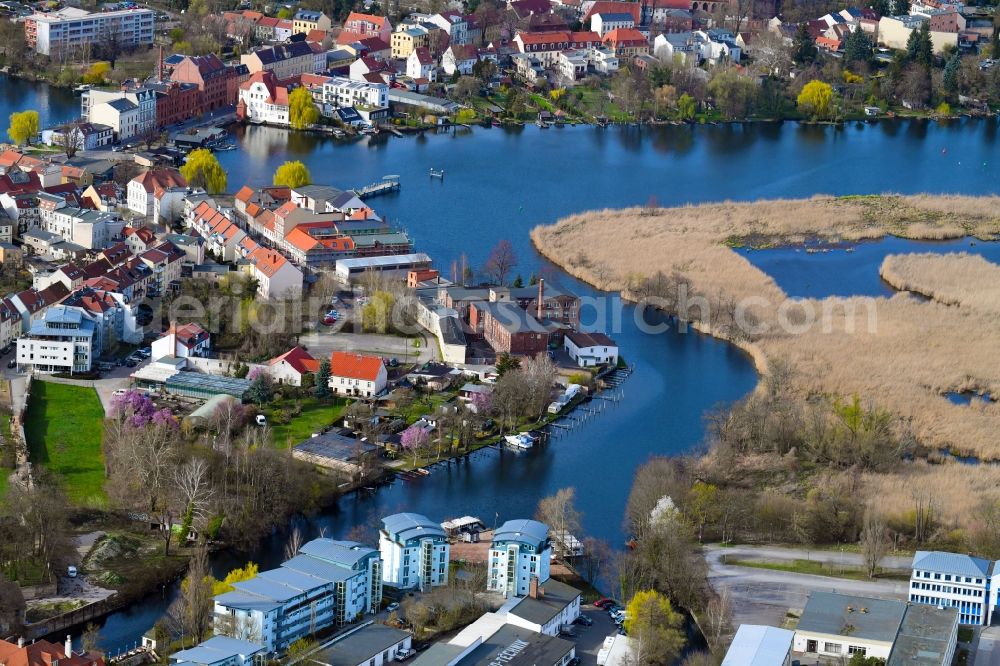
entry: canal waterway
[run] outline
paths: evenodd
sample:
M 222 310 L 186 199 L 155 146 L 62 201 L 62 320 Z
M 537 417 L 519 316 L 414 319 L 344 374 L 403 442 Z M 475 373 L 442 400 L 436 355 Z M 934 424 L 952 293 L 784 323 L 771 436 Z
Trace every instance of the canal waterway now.
M 445 274 L 464 254 L 472 267 L 481 266 L 498 240 L 510 239 L 520 260 L 514 272 L 544 275 L 550 282 L 587 296 L 602 296 L 552 267 L 531 248 L 529 229 L 584 210 L 645 204 L 652 196 L 664 206 L 719 200 L 809 196 L 818 193 L 922 192 L 997 193 L 999 162 L 996 120 L 960 120 L 944 125 L 915 120 L 842 127 L 811 127 L 788 123 L 634 129 L 593 127 L 488 129 L 400 138 L 383 135 L 347 142 L 253 126 L 238 132 L 239 149 L 218 154 L 229 175 L 229 189 L 268 183 L 277 165 L 290 158 L 305 161 L 316 182 L 345 188 L 363 186 L 392 173 L 400 177 L 402 192 L 372 200 L 376 211 L 410 232 L 419 251 L 428 252 Z M 587 319 L 616 338 L 635 371 L 623 387 L 625 397 L 551 443 L 527 454 L 487 450 L 459 463 L 435 468 L 430 476 L 417 481 L 399 481 L 372 494 L 345 496 L 334 509 L 306 524 L 308 535 L 342 536 L 356 525 L 370 525 L 384 514 L 405 509 L 441 519 L 467 514 L 478 515 L 487 522 L 531 515 L 539 498 L 562 487 L 575 486 L 586 533 L 619 545 L 624 538 L 622 517 L 634 469 L 651 456 L 694 452 L 703 440 L 705 412 L 744 396 L 757 382 L 751 362 L 740 352 L 723 343 L 693 333 L 651 332 L 637 324 L 636 310 L 607 295 L 608 309 L 600 318 L 590 311 Z M 11 111 L 38 107 L 44 124 L 77 116 L 77 100 L 68 92 L 0 78 L 0 126 Z M 102 626 L 100 646 L 112 651 L 133 645 L 164 611 L 174 591 L 169 590 L 108 618 Z M 220 556 L 213 563 L 219 573 L 247 557 L 265 566 L 277 564 L 283 537 L 278 535 L 253 553 Z M 444 180 L 428 178 L 431 168 L 446 171 Z M 616 242 L 612 226 L 605 242 Z M 653 327 L 665 322 L 651 314 Z

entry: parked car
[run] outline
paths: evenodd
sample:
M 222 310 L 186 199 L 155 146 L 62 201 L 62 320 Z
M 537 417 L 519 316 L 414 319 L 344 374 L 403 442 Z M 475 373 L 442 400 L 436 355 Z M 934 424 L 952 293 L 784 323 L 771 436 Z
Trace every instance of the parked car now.
M 398 602 L 391 602 L 384 608 L 388 612 L 394 612 L 398 610 L 400 606 Z
M 415 654 L 415 651 L 411 649 L 401 648 L 396 652 L 395 660 L 401 662 L 406 660 Z
M 130 358 L 126 360 L 125 365 L 126 367 L 133 368 L 137 366 L 138 362 L 135 360 L 131 358 Z
M 119 388 L 119 389 L 114 390 L 112 395 L 115 396 L 121 396 L 126 394 L 127 390 L 123 388 Z
M 7 365 L 8 369 L 12 369 L 16 367 L 17 363 L 16 359 L 11 359 L 8 363 Z
M 78 570 L 76 566 L 70 565 L 67 569 L 67 575 L 71 578 L 76 578 L 78 575 Z
M 585 615 L 579 615 L 574 621 L 575 624 L 583 625 L 588 627 L 593 625 L 593 620 L 589 617 Z
M 602 598 L 596 601 L 595 601 L 593 605 L 598 608 L 604 609 L 609 606 L 615 605 L 615 600 L 608 598 Z
M 257 414 L 255 420 L 256 424 L 259 426 L 263 426 L 267 424 L 267 420 L 265 415 L 261 414 Z

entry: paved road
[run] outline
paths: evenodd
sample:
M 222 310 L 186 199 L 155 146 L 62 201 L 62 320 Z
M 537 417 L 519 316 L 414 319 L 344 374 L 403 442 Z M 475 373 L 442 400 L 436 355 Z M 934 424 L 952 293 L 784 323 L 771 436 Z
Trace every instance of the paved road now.
M 735 559 L 748 560 L 782 561 L 805 560 L 851 566 L 864 566 L 863 556 L 859 553 L 824 550 L 814 550 L 773 546 L 750 546 L 746 545 L 727 547 L 707 545 L 704 550 Z M 880 566 L 885 569 L 907 571 L 911 570 L 912 556 L 888 556 L 882 559 Z
M 736 549 L 708 548 L 705 554 L 709 567 L 709 581 L 716 590 L 728 589 L 733 602 L 733 621 L 736 626 L 742 623 L 767 624 L 780 627 L 789 609 L 802 610 L 810 591 L 826 591 L 889 598 L 906 599 L 908 584 L 902 581 L 885 582 L 879 581 L 860 581 L 735 566 L 722 563 L 722 555 L 733 554 Z

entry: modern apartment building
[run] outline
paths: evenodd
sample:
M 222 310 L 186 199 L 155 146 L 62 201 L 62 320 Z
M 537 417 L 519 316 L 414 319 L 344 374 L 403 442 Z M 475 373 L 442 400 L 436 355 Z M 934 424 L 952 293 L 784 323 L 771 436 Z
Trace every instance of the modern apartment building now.
M 518 519 L 507 521 L 495 531 L 489 553 L 489 575 L 486 589 L 503 593 L 507 597 L 522 597 L 529 593 L 532 578 L 543 584 L 549 577 L 552 552 L 548 526 L 535 520 Z
M 402 589 L 417 588 L 424 589 L 447 584 L 450 547 L 445 533 L 441 526 L 422 515 L 413 513 L 399 513 L 383 518 L 383 526 L 380 532 L 379 547 L 383 564 L 383 582 L 389 586 Z
M 95 325 L 80 309 L 63 306 L 54 306 L 45 311 L 43 318 L 32 325 L 27 334 L 17 339 L 16 361 L 19 368 L 43 373 L 58 372 L 75 373 L 89 372 L 97 352 L 95 348 Z
M 382 594 L 381 562 L 378 551 L 355 542 L 321 538 L 306 543 L 295 557 L 283 563 L 279 568 L 263 572 L 251 579 L 234 584 L 234 591 L 214 597 L 214 630 L 217 635 L 226 635 L 262 645 L 268 654 L 283 652 L 292 642 L 321 630 L 353 621 L 364 614 L 378 609 Z
M 997 588 L 1000 583 L 995 563 L 985 559 L 962 554 L 932 551 L 917 551 L 914 556 L 909 591 L 909 600 L 914 603 L 958 609 L 960 623 L 968 625 L 990 625 L 997 601 Z
M 67 7 L 56 12 L 48 13 L 35 13 L 24 20 L 25 35 L 28 46 L 40 54 L 54 56 L 81 49 L 97 43 L 107 43 L 114 39 L 122 49 L 153 45 L 155 11 L 148 9 L 132 9 L 95 13 L 72 7 Z

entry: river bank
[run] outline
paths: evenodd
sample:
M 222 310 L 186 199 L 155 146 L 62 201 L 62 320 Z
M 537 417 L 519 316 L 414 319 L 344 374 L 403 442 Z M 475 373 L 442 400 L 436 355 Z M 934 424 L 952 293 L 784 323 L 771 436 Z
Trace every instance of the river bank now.
M 886 298 L 789 299 L 774 280 L 746 259 L 748 247 L 798 244 L 817 239 L 832 242 L 879 238 L 889 234 L 929 240 L 970 236 L 993 239 L 1000 230 L 997 197 L 885 196 L 714 204 L 661 210 L 631 209 L 581 214 L 532 230 L 532 241 L 543 255 L 573 275 L 603 289 L 621 292 L 627 298 L 671 310 L 685 304 L 669 291 L 684 283 L 698 301 L 688 313 L 697 329 L 734 344 L 748 352 L 762 374 L 778 359 L 791 368 L 789 380 L 800 394 L 847 397 L 856 394 L 899 416 L 927 446 L 965 450 L 985 460 L 1000 455 L 1000 446 L 990 434 L 1000 425 L 1000 409 L 989 403 L 973 411 L 952 403 L 945 394 L 969 388 L 969 378 L 991 395 L 1000 387 L 1000 365 L 996 358 L 1000 337 L 981 315 L 900 294 Z M 1000 478 L 995 469 L 957 470 L 953 464 L 909 468 L 897 475 L 865 475 L 866 495 L 892 494 L 886 500 L 900 505 L 916 478 L 940 494 L 942 517 L 962 525 L 980 502 L 999 496 L 994 485 Z M 618 243 L 594 242 L 613 223 Z M 623 255 L 630 258 L 627 269 L 620 264 Z M 704 317 L 699 304 L 711 311 Z

